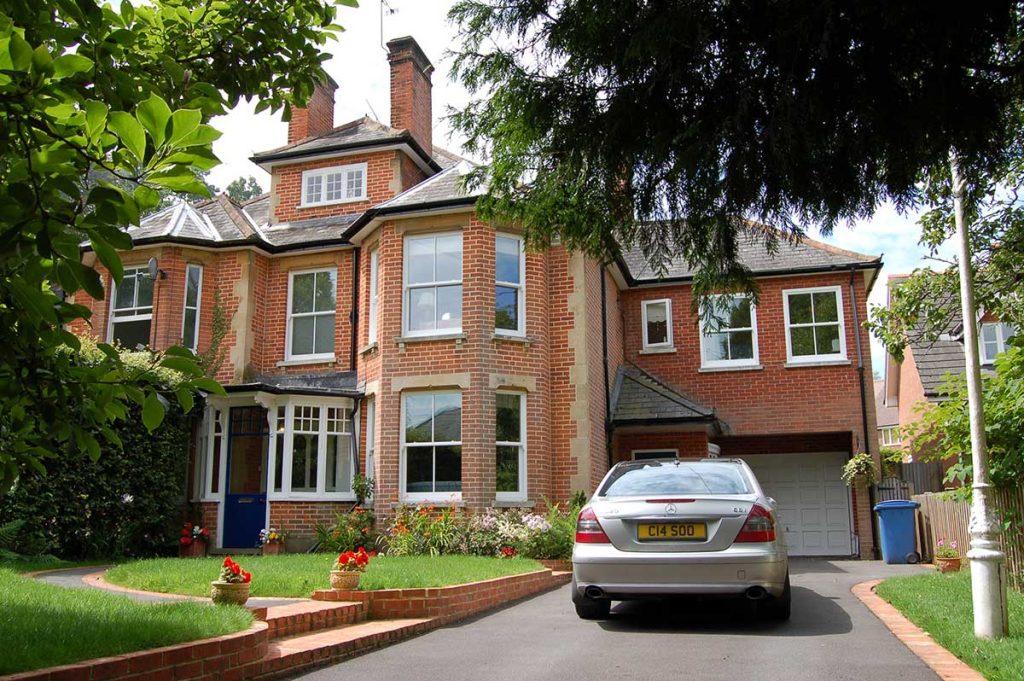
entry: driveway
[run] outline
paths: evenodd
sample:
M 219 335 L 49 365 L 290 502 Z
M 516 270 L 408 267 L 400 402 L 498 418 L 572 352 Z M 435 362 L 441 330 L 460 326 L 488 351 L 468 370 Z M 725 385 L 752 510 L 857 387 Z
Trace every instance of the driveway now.
M 389 680 L 500 681 L 598 679 L 693 679 L 713 681 L 938 681 L 938 677 L 888 631 L 849 590 L 857 582 L 922 570 L 914 566 L 888 566 L 875 561 L 794 560 L 791 566 L 794 599 L 792 620 L 781 624 L 760 622 L 749 618 L 743 608 L 719 603 L 687 604 L 625 603 L 614 606 L 610 619 L 594 622 L 578 620 L 571 605 L 568 586 L 503 609 L 297 678 L 318 681 L 358 679 L 362 681 Z

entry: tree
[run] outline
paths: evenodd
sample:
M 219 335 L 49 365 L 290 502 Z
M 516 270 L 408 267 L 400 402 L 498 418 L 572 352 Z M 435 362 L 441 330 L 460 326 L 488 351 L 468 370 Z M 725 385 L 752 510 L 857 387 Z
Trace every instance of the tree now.
M 45 471 L 44 460 L 71 446 L 99 457 L 99 438 L 118 443 L 110 424 L 127 416 L 129 403 L 140 404 L 143 423 L 152 430 L 162 421 L 165 398 L 149 375 L 156 365 L 179 370 L 189 378 L 174 391 L 186 412 L 192 404 L 192 390 L 221 391 L 219 385 L 203 376 L 192 352 L 173 348 L 143 367 L 125 365 L 116 349 L 101 343 L 101 361 L 83 360 L 78 339 L 64 328 L 69 322 L 89 316 L 88 310 L 66 298 L 80 289 L 98 299 L 105 295 L 97 271 L 81 263 L 80 244 L 85 240 L 117 282 L 124 273 L 117 252 L 132 247 L 125 228 L 159 203 L 162 189 L 189 196 L 208 194 L 200 175 L 218 163 L 210 147 L 219 134 L 207 123 L 243 98 L 258 98 L 257 110 L 284 108 L 287 118 L 291 102 L 304 103 L 323 74 L 321 45 L 337 33 L 335 0 L 273 0 L 269 2 L 170 0 L 99 5 L 93 0 L 10 0 L 0 10 L 0 325 L 5 331 L 0 356 L 0 490 L 6 488 L 26 466 Z M 83 181 L 99 170 L 117 180 Z
M 737 230 L 745 217 L 778 226 L 785 235 L 799 235 L 809 223 L 828 231 L 839 221 L 869 216 L 883 199 L 905 208 L 920 200 L 922 174 L 946 165 L 951 144 L 960 152 L 968 178 L 978 178 L 1000 160 L 1013 120 L 1007 107 L 1019 93 L 1024 63 L 1017 41 L 1021 20 L 1016 3 L 1001 1 L 963 8 L 920 3 L 798 1 L 785 3 L 707 1 L 653 2 L 638 0 L 460 0 L 450 14 L 461 30 L 452 71 L 475 97 L 467 107 L 453 114 L 454 127 L 467 137 L 467 151 L 491 159 L 467 179 L 488 188 L 479 208 L 486 217 L 520 221 L 532 241 L 544 243 L 557 234 L 566 245 L 605 257 L 622 245 L 638 244 L 657 266 L 680 253 L 698 268 L 697 290 L 744 277 L 735 260 Z
M 262 195 L 264 191 L 255 177 L 251 175 L 247 177 L 239 177 L 227 185 L 226 192 L 230 198 L 237 202 L 241 203 Z

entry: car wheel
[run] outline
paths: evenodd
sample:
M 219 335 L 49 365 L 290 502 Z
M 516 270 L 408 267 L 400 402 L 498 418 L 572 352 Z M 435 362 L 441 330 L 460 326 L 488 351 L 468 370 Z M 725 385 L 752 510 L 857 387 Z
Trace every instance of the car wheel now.
M 582 619 L 590 620 L 606 618 L 610 614 L 611 600 L 600 600 L 586 599 L 582 601 L 574 603 L 577 615 Z
M 789 574 L 787 572 L 783 593 L 778 597 L 773 597 L 761 602 L 760 612 L 766 619 L 778 621 L 782 621 L 789 620 L 791 615 L 791 590 Z

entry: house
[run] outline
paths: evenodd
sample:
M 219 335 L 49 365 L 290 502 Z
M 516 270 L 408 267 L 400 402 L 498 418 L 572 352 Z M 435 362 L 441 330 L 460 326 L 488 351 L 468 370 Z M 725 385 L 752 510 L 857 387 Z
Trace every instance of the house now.
M 637 251 L 607 266 L 556 244 L 542 251 L 526 250 L 519 228 L 480 221 L 460 180 L 472 164 L 433 144 L 430 62 L 412 37 L 389 41 L 391 125 L 365 118 L 334 126 L 335 82 L 326 82 L 290 121 L 287 145 L 251 157 L 272 178 L 269 194 L 240 205 L 223 196 L 151 215 L 130 231 L 136 247 L 124 255 L 126 278 L 112 293 L 104 304 L 93 302 L 92 334 L 159 349 L 180 341 L 203 352 L 217 336 L 225 360 L 217 375 L 229 394 L 209 399 L 193 453 L 193 495 L 222 549 L 251 547 L 261 527 L 284 525 L 297 545 L 309 542 L 312 527 L 352 508 L 352 476 L 360 471 L 375 480 L 374 510 L 386 517 L 400 503 L 539 508 L 583 490 L 590 493 L 614 461 L 657 456 L 744 456 L 779 503 L 785 534 L 795 555 L 870 555 L 874 547 L 867 488 L 848 489 L 840 480 L 841 466 L 854 452 L 878 453 L 867 336 L 860 325 L 881 260 L 807 240 L 768 253 L 760 227 L 750 227 L 739 257 L 758 276 L 760 300 L 730 295 L 720 307 L 721 324 L 703 329 L 692 305 L 692 271 L 680 258 L 665 272 L 655 273 Z M 153 257 L 161 274 L 151 280 L 145 266 Z
M 885 399 L 885 379 L 874 380 L 874 389 L 876 413 L 876 424 L 879 440 L 879 446 L 883 448 L 901 448 L 901 433 L 899 427 L 899 410 L 897 405 L 887 403 Z

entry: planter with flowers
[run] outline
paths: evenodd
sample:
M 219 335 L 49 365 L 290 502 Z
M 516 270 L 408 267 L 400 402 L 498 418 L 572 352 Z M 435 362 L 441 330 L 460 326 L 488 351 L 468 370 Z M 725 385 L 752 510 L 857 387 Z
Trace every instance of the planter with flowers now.
M 210 533 L 208 528 L 190 522 L 186 522 L 181 531 L 181 535 L 179 543 L 179 557 L 202 557 L 206 555 L 206 548 Z
M 214 603 L 220 605 L 244 605 L 248 599 L 251 580 L 252 576 L 250 572 L 244 570 L 227 555 L 222 564 L 219 579 L 211 583 L 211 598 Z
M 263 555 L 276 555 L 285 552 L 285 541 L 287 537 L 287 533 L 283 528 L 279 529 L 271 527 L 260 530 L 259 543 Z
M 936 566 L 940 573 L 945 573 L 956 572 L 960 570 L 962 559 L 958 549 L 958 544 L 956 540 L 953 540 L 947 544 L 945 539 L 943 538 L 938 540 L 935 551 L 934 560 Z
M 365 571 L 371 559 L 376 555 L 376 551 L 366 552 L 362 546 L 355 551 L 346 551 L 339 556 L 330 574 L 330 582 L 333 590 L 354 590 L 358 589 L 360 575 Z

